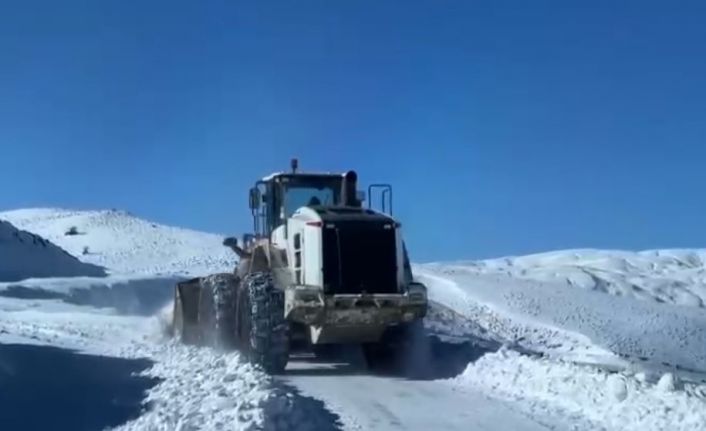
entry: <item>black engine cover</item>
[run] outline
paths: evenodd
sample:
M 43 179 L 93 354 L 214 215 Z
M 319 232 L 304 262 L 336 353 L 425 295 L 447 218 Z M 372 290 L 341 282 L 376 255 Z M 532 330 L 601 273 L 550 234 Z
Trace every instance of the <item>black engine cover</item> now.
M 326 294 L 398 293 L 395 222 L 390 218 L 364 209 L 352 208 L 340 208 L 335 210 L 319 210 L 323 220 L 322 233 L 324 290 Z

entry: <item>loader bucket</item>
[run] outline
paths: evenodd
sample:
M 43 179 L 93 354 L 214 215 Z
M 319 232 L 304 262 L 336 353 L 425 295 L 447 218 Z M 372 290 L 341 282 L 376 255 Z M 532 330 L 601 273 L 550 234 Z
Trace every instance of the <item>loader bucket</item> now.
M 176 289 L 181 304 L 183 317 L 185 326 L 198 325 L 198 317 L 200 294 L 200 279 L 196 278 L 188 281 L 178 283 Z

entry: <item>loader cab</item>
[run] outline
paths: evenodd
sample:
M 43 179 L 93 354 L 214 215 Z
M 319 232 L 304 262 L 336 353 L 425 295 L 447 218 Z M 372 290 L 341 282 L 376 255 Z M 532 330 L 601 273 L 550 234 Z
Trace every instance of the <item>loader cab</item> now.
M 362 202 L 356 189 L 357 175 L 353 170 L 342 174 L 282 173 L 273 174 L 258 181 L 250 191 L 249 202 L 253 216 L 255 233 L 259 236 L 269 236 L 273 230 L 282 224 L 299 208 L 304 206 L 317 207 L 335 207 L 340 206 L 361 207 Z

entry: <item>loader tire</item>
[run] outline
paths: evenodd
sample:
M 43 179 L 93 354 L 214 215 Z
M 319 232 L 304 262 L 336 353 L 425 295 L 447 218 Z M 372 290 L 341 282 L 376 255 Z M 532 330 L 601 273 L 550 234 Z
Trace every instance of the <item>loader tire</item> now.
M 232 349 L 236 347 L 236 311 L 235 302 L 239 281 L 235 274 L 224 273 L 211 275 L 203 278 L 201 282 L 201 292 L 199 316 L 203 344 L 219 349 Z
M 272 275 L 268 272 L 257 272 L 246 275 L 242 281 L 240 296 L 240 302 L 238 306 L 240 316 L 239 333 L 241 348 L 245 357 L 252 363 L 259 365 L 269 374 L 278 374 L 284 372 L 289 356 L 289 328 L 284 316 L 284 292 L 276 288 Z

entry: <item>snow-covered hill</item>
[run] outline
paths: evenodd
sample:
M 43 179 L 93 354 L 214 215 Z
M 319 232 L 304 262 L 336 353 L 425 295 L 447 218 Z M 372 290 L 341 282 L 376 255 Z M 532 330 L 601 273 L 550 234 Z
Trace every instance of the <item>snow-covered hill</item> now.
M 592 421 L 594 429 L 625 430 L 703 429 L 706 422 L 706 313 L 704 309 L 704 250 L 661 250 L 638 252 L 599 250 L 569 250 L 519 257 L 486 260 L 416 265 L 417 276 L 428 285 L 430 298 L 478 326 L 481 332 L 505 343 L 508 348 L 469 364 L 465 372 L 454 380 L 460 388 L 483 388 L 494 396 L 514 402 L 532 416 L 558 410 Z
M 511 341 L 548 355 L 574 361 L 608 363 L 613 366 L 626 363 L 670 367 L 706 373 L 706 314 L 703 307 L 706 302 L 706 252 L 702 250 L 658 250 L 638 252 L 599 250 L 567 250 L 526 256 L 477 261 L 429 264 L 419 266 L 419 275 L 431 286 L 430 294 L 433 299 L 475 320 L 494 326 L 493 331 Z
M 16 281 L 31 277 L 51 277 L 102 276 L 106 273 L 101 267 L 87 263 L 82 262 L 53 243 L 35 234 L 18 229 L 10 223 L 2 220 L 0 215 L 0 282 Z
M 235 256 L 222 245 L 223 236 L 153 223 L 133 216 L 126 212 L 113 210 L 91 211 L 78 211 L 50 208 L 39 208 L 0 212 L 0 218 L 8 221 L 19 228 L 36 234 L 55 243 L 82 261 L 107 268 L 111 273 L 144 275 L 203 274 L 216 271 L 227 271 L 232 269 Z M 71 228 L 75 228 L 78 234 L 66 235 Z
M 639 252 L 611 250 L 578 249 L 479 261 L 471 261 L 446 264 L 447 267 L 457 267 L 466 272 L 478 274 L 502 274 L 517 278 L 532 280 L 540 282 L 557 282 L 575 287 L 603 292 L 618 296 L 622 296 L 664 303 L 700 307 L 706 306 L 706 250 L 651 250 Z

